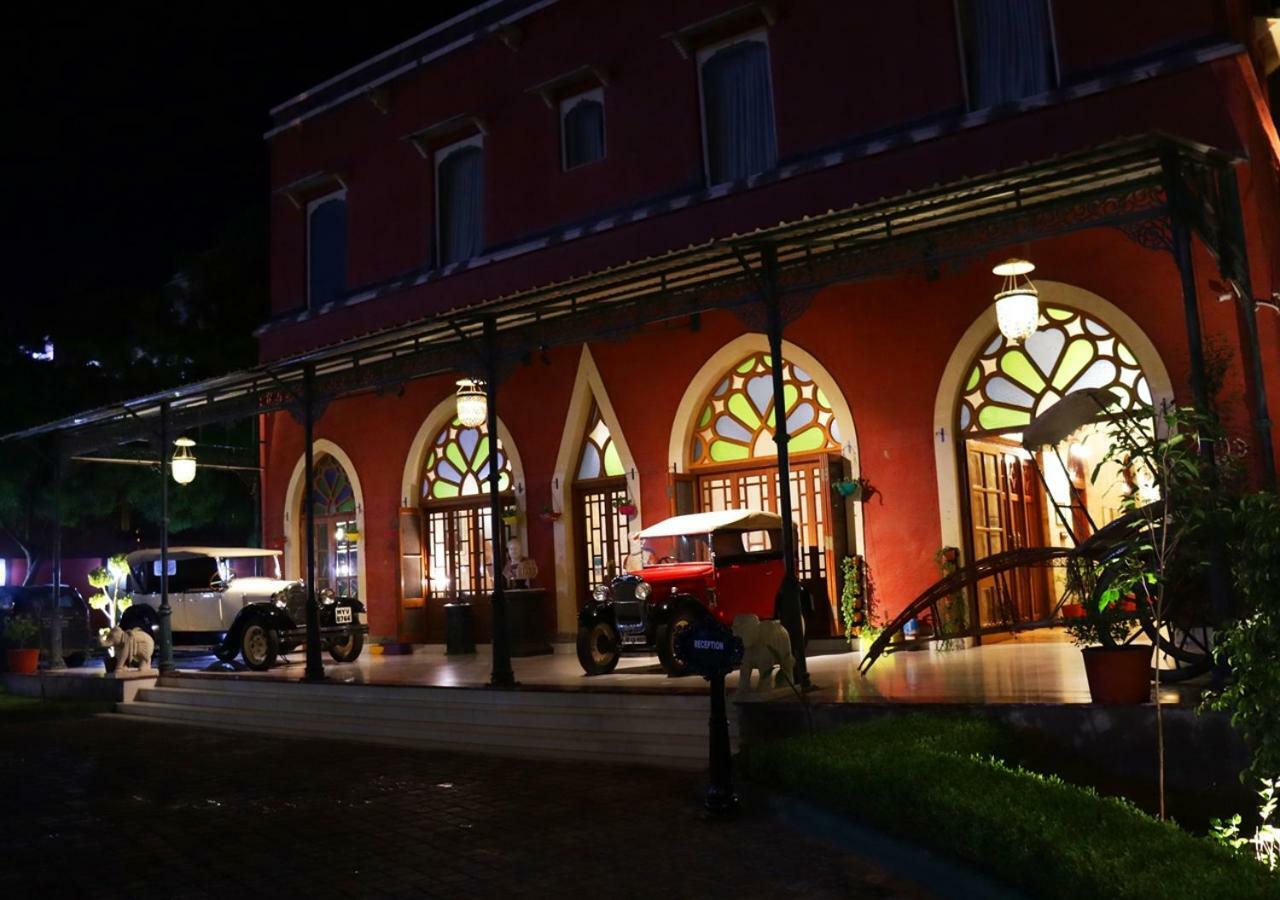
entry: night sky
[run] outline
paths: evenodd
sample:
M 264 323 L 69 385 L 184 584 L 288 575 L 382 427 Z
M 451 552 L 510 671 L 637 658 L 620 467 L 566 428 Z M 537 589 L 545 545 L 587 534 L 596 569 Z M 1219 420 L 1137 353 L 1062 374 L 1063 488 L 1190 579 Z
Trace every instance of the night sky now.
M 196 4 L 39 4 L 39 10 L 6 16 L 3 64 L 9 126 L 4 144 L 5 286 L 1 317 L 9 337 L 20 340 L 68 326 L 86 306 L 160 287 L 188 259 L 238 229 L 258 230 L 266 242 L 267 156 L 263 135 L 272 106 L 468 7 L 467 1 L 394 4 Z

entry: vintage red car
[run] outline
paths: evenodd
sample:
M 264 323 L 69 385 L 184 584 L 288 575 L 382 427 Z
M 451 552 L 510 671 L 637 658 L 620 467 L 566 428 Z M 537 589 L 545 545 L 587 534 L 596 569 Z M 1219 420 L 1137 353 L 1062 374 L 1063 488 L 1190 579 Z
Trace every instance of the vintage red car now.
M 785 572 L 781 540 L 782 518 L 775 513 L 752 510 L 726 510 L 673 517 L 639 532 L 645 548 L 643 566 L 595 587 L 592 598 L 580 613 L 577 646 L 579 661 L 588 676 L 613 672 L 623 651 L 655 651 L 664 670 L 671 675 L 684 675 L 684 665 L 674 656 L 674 637 L 701 617 L 713 617 L 728 627 L 738 614 L 755 614 L 762 619 L 775 618 L 775 600 Z

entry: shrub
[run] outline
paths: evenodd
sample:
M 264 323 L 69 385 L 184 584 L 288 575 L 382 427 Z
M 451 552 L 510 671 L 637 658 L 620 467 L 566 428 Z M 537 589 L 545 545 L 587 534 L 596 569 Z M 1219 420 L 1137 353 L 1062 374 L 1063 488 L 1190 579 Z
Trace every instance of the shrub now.
M 1013 732 L 990 721 L 922 716 L 885 718 L 808 737 L 789 739 L 750 748 L 749 776 L 847 811 L 886 831 L 964 861 L 1037 897 L 1194 898 L 1280 897 L 1280 882 L 1258 863 L 1235 857 L 1228 849 L 1154 819 L 1127 802 L 1007 764 L 1017 748 Z

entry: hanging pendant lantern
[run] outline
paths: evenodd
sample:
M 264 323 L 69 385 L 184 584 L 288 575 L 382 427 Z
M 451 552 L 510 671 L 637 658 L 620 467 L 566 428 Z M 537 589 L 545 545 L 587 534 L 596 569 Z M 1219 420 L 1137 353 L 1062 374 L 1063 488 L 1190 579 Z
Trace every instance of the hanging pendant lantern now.
M 1036 267 L 1029 261 L 1013 258 L 993 267 L 993 273 L 1003 279 L 1002 289 L 995 295 L 996 311 L 999 330 L 1005 338 L 1014 343 L 1021 344 L 1037 330 L 1039 319 L 1038 293 L 1028 276 Z
M 190 449 L 196 445 L 192 439 L 185 437 L 179 437 L 174 442 L 176 449 L 171 458 L 170 463 L 172 476 L 175 482 L 181 485 L 188 485 L 194 480 L 197 470 L 197 460 Z
M 471 428 L 478 427 L 486 423 L 488 412 L 487 398 L 484 387 L 484 382 L 465 378 L 457 381 L 456 404 L 457 417 L 462 426 Z

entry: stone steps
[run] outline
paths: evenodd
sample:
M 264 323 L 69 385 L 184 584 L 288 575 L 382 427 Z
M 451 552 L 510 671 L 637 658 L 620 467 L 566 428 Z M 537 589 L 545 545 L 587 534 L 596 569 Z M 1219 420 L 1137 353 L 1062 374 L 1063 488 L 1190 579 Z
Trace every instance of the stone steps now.
M 231 678 L 166 677 L 155 686 L 141 689 L 133 701 L 117 704 L 117 715 L 142 720 L 261 733 L 307 736 L 522 757 L 616 761 L 694 770 L 706 766 L 709 699 L 706 695 L 682 695 L 368 685 L 320 685 Z M 730 740 L 736 745 L 736 711 L 730 703 Z

